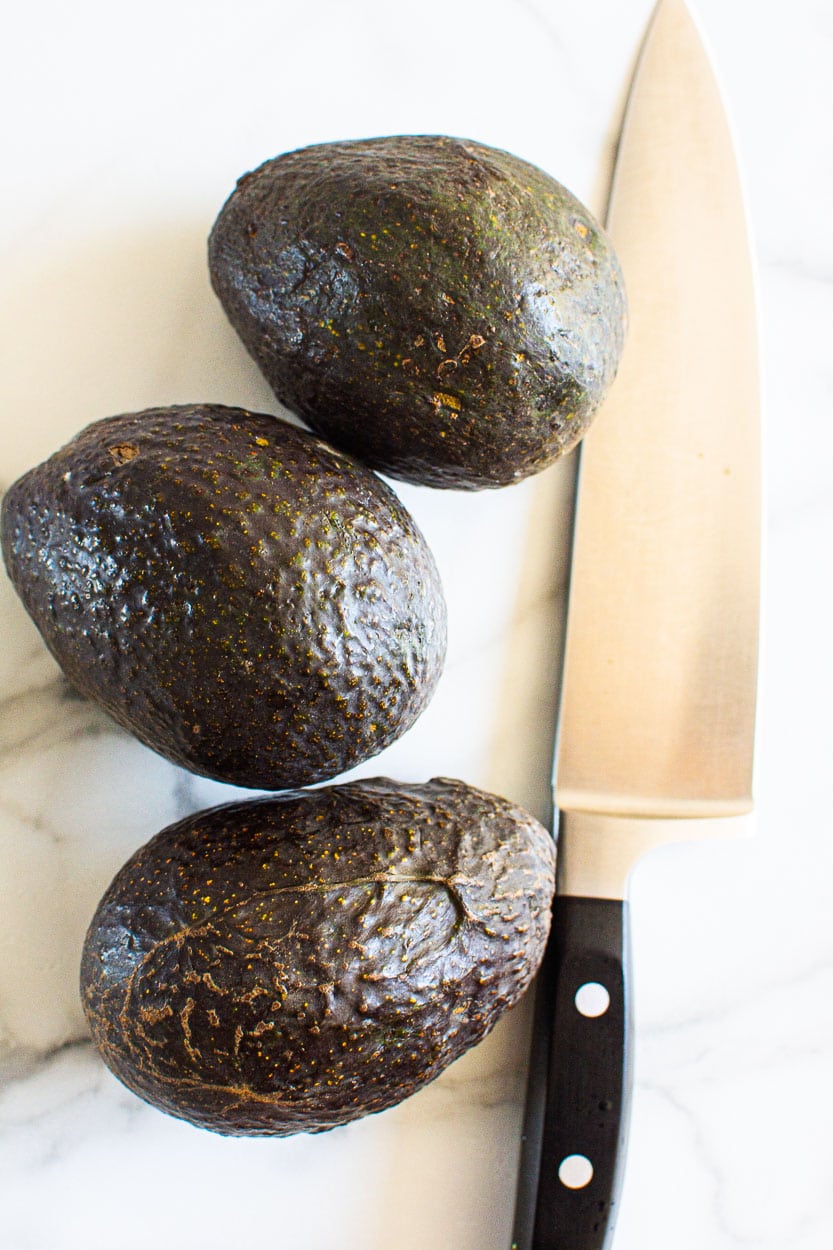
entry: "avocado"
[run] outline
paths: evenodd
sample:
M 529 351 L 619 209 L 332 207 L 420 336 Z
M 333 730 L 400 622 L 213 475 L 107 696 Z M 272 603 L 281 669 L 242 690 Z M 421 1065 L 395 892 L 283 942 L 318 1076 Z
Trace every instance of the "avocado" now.
M 157 834 L 122 867 L 99 904 L 86 936 L 81 965 L 81 996 L 94 1043 L 111 1071 L 133 1092 L 165 1112 L 225 1135 L 280 1135 L 322 1131 L 395 1104 L 428 1082 L 485 1035 L 524 991 L 539 965 L 548 931 L 554 880 L 554 839 L 530 816 L 505 800 L 450 779 L 404 785 L 382 778 L 227 804 L 187 818 Z
M 427 705 L 440 675 L 446 646 L 446 613 L 438 572 L 426 542 L 393 491 L 370 471 L 305 431 L 272 416 L 214 405 L 196 404 L 127 414 L 95 422 L 9 489 L 2 505 L 2 552 L 16 590 L 71 683 L 152 749 L 196 773 L 249 788 L 280 789 L 327 779 L 377 753 L 405 731 Z
M 565 188 L 531 163 L 476 142 L 440 136 L 397 136 L 316 145 L 276 157 L 240 179 L 213 226 L 208 245 L 212 284 L 231 322 L 280 400 L 326 438 L 384 474 L 437 487 L 476 489 L 510 484 L 544 468 L 579 442 L 615 374 L 624 339 L 626 307 L 621 271 L 610 242 L 590 212 Z

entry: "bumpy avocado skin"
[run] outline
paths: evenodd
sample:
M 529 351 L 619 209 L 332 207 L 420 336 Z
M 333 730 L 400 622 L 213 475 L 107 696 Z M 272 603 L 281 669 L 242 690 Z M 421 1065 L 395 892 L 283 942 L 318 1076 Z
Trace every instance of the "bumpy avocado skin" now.
M 331 777 L 380 751 L 410 726 L 431 698 L 444 660 L 446 632 L 445 606 L 437 569 L 424 539 L 392 491 L 372 473 L 312 435 L 270 416 L 207 404 L 155 409 L 96 422 L 7 491 L 2 510 L 2 551 L 13 583 L 53 654 L 72 683 L 150 747 L 194 772 L 243 786 L 277 790 Z
M 542 469 L 578 443 L 615 374 L 624 339 L 626 308 L 621 272 L 610 242 L 588 210 L 561 185 L 527 161 L 471 141 L 435 136 L 404 136 L 317 145 L 279 156 L 243 177 L 219 214 L 208 243 L 212 284 L 231 322 L 282 402 L 330 440 L 386 474 L 434 486 L 470 489 L 506 485 Z
M 525 989 L 539 964 L 547 935 L 554 882 L 554 840 L 532 817 L 501 799 L 448 779 L 410 786 L 378 779 L 228 805 L 195 815 L 159 833 L 121 869 L 99 904 L 88 931 L 82 957 L 81 996 L 94 1041 L 107 1065 L 131 1090 L 165 1112 L 226 1135 L 276 1135 L 322 1131 L 397 1103 L 430 1080 L 486 1034 Z

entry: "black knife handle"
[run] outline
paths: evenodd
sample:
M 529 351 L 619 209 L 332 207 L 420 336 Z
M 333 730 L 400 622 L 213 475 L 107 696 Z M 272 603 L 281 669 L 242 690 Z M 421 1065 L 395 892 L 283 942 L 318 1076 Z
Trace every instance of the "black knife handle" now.
M 612 1234 L 621 1182 L 631 1087 L 631 1032 L 629 998 L 627 905 L 625 901 L 556 895 L 550 939 L 538 981 L 532 1047 L 512 1250 L 604 1250 Z M 604 1004 L 605 992 L 610 1001 L 601 1014 L 587 1015 Z M 576 1186 L 592 1170 L 589 1181 Z

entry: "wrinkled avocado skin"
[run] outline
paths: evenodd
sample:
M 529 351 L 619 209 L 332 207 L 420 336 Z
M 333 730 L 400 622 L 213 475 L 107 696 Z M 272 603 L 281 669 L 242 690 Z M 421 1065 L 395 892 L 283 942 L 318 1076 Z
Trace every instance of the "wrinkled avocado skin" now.
M 626 308 L 621 272 L 611 245 L 595 219 L 572 194 L 538 168 L 507 153 L 471 141 L 435 136 L 403 136 L 317 145 L 274 158 L 242 178 L 221 211 L 208 241 L 211 282 L 235 328 L 281 401 L 334 443 L 390 475 L 435 486 L 470 489 L 506 485 L 544 468 L 580 440 L 615 373 L 623 344 Z
M 372 473 L 303 430 L 270 416 L 217 406 L 193 405 L 149 410 L 96 422 L 9 489 L 3 503 L 3 553 L 12 581 L 49 647 L 73 685 L 154 750 L 196 773 L 244 786 L 278 790 L 331 777 L 379 751 L 410 726 L 430 699 L 443 663 L 446 631 L 445 605 L 437 571 L 426 542 L 392 491 Z
M 324 1130 L 397 1103 L 433 1078 L 485 1034 L 525 990 L 544 953 L 554 884 L 554 843 L 542 825 L 506 801 L 446 778 L 411 786 L 380 779 L 226 805 L 188 818 L 158 834 L 122 867 L 99 904 L 85 939 L 80 990 L 94 1042 L 116 1076 L 138 1095 L 170 1114 L 226 1135 L 280 1135 Z

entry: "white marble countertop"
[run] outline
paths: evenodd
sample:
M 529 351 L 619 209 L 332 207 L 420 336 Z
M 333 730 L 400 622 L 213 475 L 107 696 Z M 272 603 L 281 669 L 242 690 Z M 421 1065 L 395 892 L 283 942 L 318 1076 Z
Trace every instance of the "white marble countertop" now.
M 206 233 L 237 176 L 267 157 L 310 142 L 394 132 L 456 133 L 509 149 L 540 164 L 598 210 L 604 201 L 623 93 L 652 0 L 467 0 L 404 6 L 373 0 L 120 5 L 42 0 L 5 17 L 0 303 L 3 348 L 0 486 L 4 487 L 92 419 L 152 405 L 204 399 L 278 410 L 210 293 L 204 257 Z M 833 1237 L 833 967 L 830 883 L 833 843 L 826 808 L 831 751 L 830 465 L 833 149 L 833 9 L 823 0 L 700 0 L 698 8 L 734 118 L 759 264 L 764 329 L 768 468 L 765 639 L 755 839 L 670 848 L 646 860 L 634 874 L 632 896 L 636 1029 L 633 1129 L 615 1250 L 829 1250 Z M 165 824 L 228 793 L 162 762 L 68 692 L 5 578 L 0 605 L 0 1239 L 3 1250 L 238 1250 L 251 1245 L 310 1250 L 505 1250 L 509 1242 L 529 1011 L 523 1005 L 433 1085 L 396 1109 L 321 1136 L 271 1140 L 225 1140 L 159 1114 L 120 1087 L 90 1048 L 76 988 L 80 943 L 98 897 L 126 856 Z M 434 548 L 447 590 L 452 635 L 447 669 L 435 701 L 406 738 L 358 772 L 418 780 L 454 775 L 542 810 L 546 776 L 542 747 L 553 686 L 519 687 L 511 663 L 539 633 L 558 629 L 573 468 L 569 462 L 518 488 L 470 496 L 403 487 L 401 493 Z M 519 592 L 529 526 L 553 517 L 553 574 L 533 596 Z

